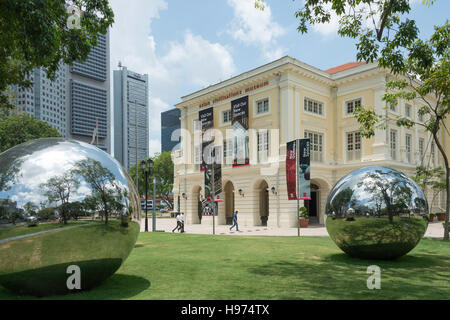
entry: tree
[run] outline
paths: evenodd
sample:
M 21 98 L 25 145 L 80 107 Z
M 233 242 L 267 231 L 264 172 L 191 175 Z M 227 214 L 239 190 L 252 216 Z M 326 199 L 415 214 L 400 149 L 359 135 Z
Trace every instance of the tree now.
M 444 233 L 444 240 L 449 240 L 450 182 L 450 171 L 449 160 L 442 145 L 440 133 L 450 134 L 446 126 L 450 111 L 448 78 L 450 78 L 449 26 L 448 21 L 442 26 L 435 26 L 435 33 L 426 41 L 419 38 L 419 30 L 414 20 L 410 19 L 408 15 L 411 9 L 409 0 L 305 0 L 302 8 L 294 13 L 299 20 L 298 32 L 307 33 L 309 25 L 329 23 L 333 14 L 337 15 L 340 19 L 338 32 L 340 36 L 357 39 L 357 61 L 377 62 L 379 67 L 385 68 L 390 71 L 394 78 L 386 84 L 388 90 L 383 99 L 389 104 L 396 104 L 399 99 L 403 99 L 407 101 L 420 100 L 424 105 L 419 109 L 419 114 L 428 117 L 426 123 L 415 122 L 404 118 L 396 119 L 396 125 L 405 127 L 422 126 L 430 133 L 444 160 L 446 176 L 445 180 L 447 197 Z M 357 119 L 361 124 L 361 135 L 368 139 L 375 134 L 375 127 L 380 124 L 385 124 L 390 121 L 369 108 L 359 107 L 356 112 Z M 264 10 L 263 0 L 255 0 L 256 7 Z M 422 0 L 429 5 L 433 4 L 434 0 Z
M 384 203 L 390 224 L 392 224 L 394 216 L 400 215 L 401 213 L 408 212 L 408 207 L 412 206 L 411 199 L 412 192 L 411 187 L 408 182 L 404 180 L 400 173 L 388 172 L 384 172 L 381 170 L 376 170 L 373 172 L 368 172 L 362 182 L 358 182 L 357 186 L 370 194 L 375 198 L 382 199 Z M 381 210 L 377 213 L 381 216 Z M 377 207 L 381 209 L 381 206 Z
M 156 193 L 160 196 L 162 201 L 171 209 L 173 209 L 173 201 L 169 197 L 172 193 L 173 189 L 174 177 L 174 166 L 171 155 L 171 152 L 164 152 L 157 155 L 154 159 L 154 168 L 155 176 L 157 181 L 156 186 Z M 153 183 L 153 179 L 151 182 Z
M 49 179 L 46 183 L 43 183 L 39 186 L 44 190 L 44 195 L 47 196 L 49 203 L 56 202 L 61 202 L 59 207 L 61 216 L 65 225 L 70 216 L 69 208 L 70 200 L 70 195 L 78 189 L 80 182 L 71 172 L 67 172 L 61 176 L 56 176 Z
M 153 185 L 153 174 L 156 180 L 156 186 L 155 184 L 156 193 L 167 206 L 171 209 L 173 209 L 173 202 L 170 198 L 173 189 L 174 177 L 174 165 L 171 156 L 171 152 L 164 152 L 160 154 L 158 152 L 154 157 L 150 158 L 154 161 L 154 165 L 149 175 L 148 188 L 148 193 L 152 195 Z M 138 165 L 139 194 L 141 195 L 145 194 L 145 172 L 141 168 L 140 162 Z M 129 174 L 134 182 L 136 179 L 136 164 L 129 169 Z
M 0 9 L 0 114 L 12 108 L 8 101 L 7 87 L 14 84 L 25 88 L 32 84 L 25 77 L 35 68 L 44 68 L 50 79 L 54 79 L 55 73 L 58 69 L 60 62 L 71 64 L 75 61 L 83 61 L 87 59 L 91 47 L 96 46 L 99 34 L 106 34 L 108 27 L 112 25 L 114 16 L 107 0 L 68 0 L 64 1 L 46 0 L 2 0 Z M 71 5 L 77 8 L 82 12 L 81 17 L 68 10 L 67 5 Z M 79 18 L 79 23 L 72 25 L 68 24 Z
M 91 159 L 78 161 L 75 165 L 73 173 L 80 176 L 92 187 L 92 197 L 89 199 L 97 204 L 97 208 L 100 213 L 105 219 L 105 224 L 108 224 L 109 217 L 115 212 L 120 211 L 123 207 L 123 201 L 124 195 L 112 172 L 107 168 L 103 166 L 99 161 Z
M 19 114 L 13 115 L 0 119 L 0 153 L 5 151 L 15 146 L 31 140 L 50 137 L 61 137 L 58 131 L 43 121 L 37 120 L 33 117 L 23 113 Z
M 0 220 L 3 220 L 8 218 L 8 213 L 7 209 L 0 204 Z
M 38 210 L 38 207 L 31 202 L 27 202 L 23 207 L 24 211 L 25 209 L 26 214 L 30 216 L 34 216 Z
M 43 207 L 37 212 L 37 216 L 38 216 L 40 220 L 46 221 L 50 220 L 55 219 L 56 215 L 56 211 L 55 208 L 49 207 Z
M 336 214 L 339 216 L 343 216 L 346 212 L 349 206 L 352 206 L 351 200 L 354 192 L 351 188 L 347 188 L 343 190 L 339 193 L 339 194 L 335 196 L 330 204 L 331 206 L 331 210 Z
M 445 172 L 442 167 L 432 168 L 427 167 L 422 165 L 416 168 L 416 176 L 413 178 L 425 192 L 430 188 L 432 192 L 432 199 L 429 205 L 429 212 L 432 213 L 433 204 L 438 195 L 446 189 L 445 176 Z

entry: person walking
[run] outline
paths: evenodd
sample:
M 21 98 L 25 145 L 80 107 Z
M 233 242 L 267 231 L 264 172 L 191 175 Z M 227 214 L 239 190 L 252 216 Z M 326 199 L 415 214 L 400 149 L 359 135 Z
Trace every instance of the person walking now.
M 177 217 L 176 218 L 177 222 L 177 226 L 172 230 L 173 234 L 176 230 L 181 230 L 182 226 L 181 228 L 181 214 L 179 213 L 177 213 Z
M 238 212 L 237 209 L 233 215 L 233 219 L 232 217 L 233 224 L 230 228 L 230 232 L 234 226 L 235 228 L 236 226 L 236 231 L 239 231 L 238 224 L 237 219 L 238 221 Z
M 184 233 L 185 233 L 184 229 L 184 225 L 185 221 L 184 218 L 184 214 L 182 211 L 180 219 L 181 227 L 181 231 L 179 232 Z

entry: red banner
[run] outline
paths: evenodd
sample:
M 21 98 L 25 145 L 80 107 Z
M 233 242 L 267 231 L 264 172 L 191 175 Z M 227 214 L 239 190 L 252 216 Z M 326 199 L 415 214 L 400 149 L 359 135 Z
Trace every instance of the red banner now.
M 297 162 L 296 164 L 297 158 L 296 145 L 297 145 L 296 141 L 292 141 L 287 143 L 286 162 L 286 178 L 287 184 L 288 200 L 297 200 L 297 175 L 296 168 Z

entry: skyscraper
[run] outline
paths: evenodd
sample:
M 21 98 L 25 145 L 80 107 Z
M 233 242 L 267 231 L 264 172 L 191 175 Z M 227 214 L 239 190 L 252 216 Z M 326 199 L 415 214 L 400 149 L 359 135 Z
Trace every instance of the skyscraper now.
M 23 88 L 16 86 L 11 86 L 15 94 L 15 98 L 13 102 L 17 107 L 17 111 L 21 112 L 25 112 L 39 120 L 46 121 L 49 125 L 58 130 L 62 137 L 67 137 L 66 112 L 67 114 L 67 98 L 68 94 L 66 86 L 67 68 L 65 64 L 61 63 L 60 67 L 56 74 L 55 81 L 50 81 L 43 69 L 37 68 L 26 78 L 34 84 L 28 88 Z
M 70 128 L 68 137 L 89 143 L 91 142 L 95 125 L 98 120 L 98 147 L 110 154 L 111 149 L 110 136 L 110 79 L 109 70 L 110 56 L 109 33 L 99 36 L 97 46 L 92 48 L 86 61 L 81 63 L 76 61 L 72 66 L 68 68 L 67 85 L 69 93 L 68 105 L 70 110 L 67 120 L 67 127 Z
M 181 111 L 175 107 L 174 109 L 161 113 L 161 152 L 173 151 L 175 147 L 180 148 L 179 141 L 181 134 L 177 134 L 176 130 L 180 130 L 180 123 Z
M 120 70 L 114 71 L 114 156 L 127 170 L 138 161 L 149 157 L 149 107 L 148 102 L 149 88 L 148 75 L 143 75 L 130 71 L 125 66 Z

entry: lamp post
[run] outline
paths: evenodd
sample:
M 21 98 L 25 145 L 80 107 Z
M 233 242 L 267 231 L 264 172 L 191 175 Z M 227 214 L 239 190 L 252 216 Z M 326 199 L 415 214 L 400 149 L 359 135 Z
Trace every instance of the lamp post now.
M 141 166 L 144 171 L 145 175 L 145 232 L 148 232 L 148 210 L 147 206 L 148 192 L 148 174 L 149 168 L 147 164 L 147 161 L 143 160 L 141 162 Z
M 153 203 L 152 222 L 152 232 L 156 232 L 156 180 L 155 176 L 154 171 L 152 171 L 153 181 Z M 151 170 L 153 169 L 154 163 L 152 159 L 149 159 L 148 161 L 150 169 Z

